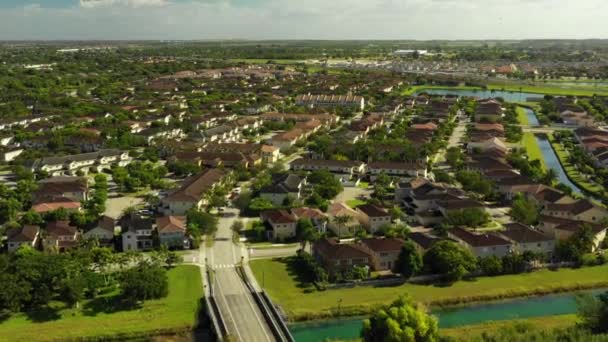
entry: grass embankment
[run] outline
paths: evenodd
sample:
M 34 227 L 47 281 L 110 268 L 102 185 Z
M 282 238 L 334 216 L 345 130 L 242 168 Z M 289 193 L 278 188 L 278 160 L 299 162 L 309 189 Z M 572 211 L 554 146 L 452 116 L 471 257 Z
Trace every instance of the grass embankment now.
M 540 160 L 543 170 L 548 170 L 544 160 L 542 152 L 535 137 L 533 133 L 529 132 L 524 132 L 522 139 L 522 145 L 525 149 L 527 154 L 530 161 L 535 160 Z
M 176 266 L 168 272 L 169 280 L 169 294 L 165 299 L 147 301 L 139 308 L 128 310 L 113 308 L 102 298 L 82 303 L 80 309 L 67 308 L 58 304 L 50 309 L 28 314 L 17 314 L 3 320 L 0 326 L 0 341 L 50 341 L 88 338 L 127 337 L 165 332 L 182 332 L 192 330 L 195 324 L 197 313 L 199 309 L 199 302 L 203 295 L 199 266 Z M 106 297 L 109 304 L 113 302 L 115 294 Z
M 577 321 L 576 315 L 557 315 L 555 316 L 550 316 L 517 320 L 493 321 L 474 325 L 470 325 L 454 328 L 440 329 L 440 334 L 443 336 L 448 336 L 454 338 L 459 341 L 469 341 L 472 339 L 480 337 L 483 333 L 491 335 L 502 329 L 512 327 L 516 325 L 524 325 L 530 328 L 528 330 L 535 330 L 548 331 L 556 329 L 564 329 L 575 325 Z
M 604 190 L 602 186 L 596 184 L 589 181 L 578 171 L 576 167 L 569 162 L 568 158 L 569 154 L 561 144 L 554 139 L 552 134 L 548 134 L 549 141 L 568 177 L 572 182 L 583 190 L 591 194 L 601 195 Z
M 528 117 L 524 108 L 519 106 L 518 106 L 516 110 L 518 123 L 519 122 L 522 125 L 529 126 L 529 122 Z
M 359 206 L 367 204 L 367 202 L 359 199 L 352 199 L 346 201 L 345 204 L 351 208 L 353 208 L 353 209 Z
M 603 90 L 590 87 L 585 88 L 581 86 L 574 88 L 569 87 L 549 86 L 521 85 L 514 84 L 510 85 L 494 84 L 489 84 L 486 89 L 480 87 L 468 86 L 445 86 L 425 85 L 409 87 L 401 92 L 402 95 L 411 95 L 426 89 L 468 90 L 477 90 L 481 91 L 485 90 L 505 91 L 518 93 L 521 92 L 538 94 L 542 95 L 545 94 L 549 95 L 566 96 L 566 95 L 579 96 L 608 95 L 608 90 Z
M 251 261 L 251 267 L 258 280 L 265 274 L 265 289 L 275 302 L 281 305 L 292 321 L 342 316 L 366 315 L 379 306 L 389 304 L 402 294 L 409 294 L 415 300 L 430 306 L 455 305 L 476 302 L 563 292 L 602 287 L 608 287 L 608 265 L 576 269 L 562 269 L 558 271 L 543 270 L 526 274 L 484 277 L 471 281 L 461 281 L 446 287 L 431 285 L 406 284 L 395 286 L 343 288 L 318 291 L 311 285 L 301 281 L 285 259 L 264 259 Z

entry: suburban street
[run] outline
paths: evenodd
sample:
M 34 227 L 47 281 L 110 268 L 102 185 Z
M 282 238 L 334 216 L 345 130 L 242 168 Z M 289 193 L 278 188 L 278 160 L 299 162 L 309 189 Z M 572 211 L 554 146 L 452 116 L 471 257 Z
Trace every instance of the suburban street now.
M 205 249 L 205 256 L 207 260 L 207 264 L 212 270 L 213 288 L 215 292 L 216 300 L 229 333 L 238 341 L 274 341 L 275 339 L 268 326 L 253 297 L 246 287 L 236 270 L 235 265 L 239 264 L 243 258 L 245 262 L 245 249 L 235 245 L 232 241 L 232 233 L 231 226 L 238 217 L 238 211 L 233 208 L 227 208 L 218 223 L 218 229 L 213 247 Z

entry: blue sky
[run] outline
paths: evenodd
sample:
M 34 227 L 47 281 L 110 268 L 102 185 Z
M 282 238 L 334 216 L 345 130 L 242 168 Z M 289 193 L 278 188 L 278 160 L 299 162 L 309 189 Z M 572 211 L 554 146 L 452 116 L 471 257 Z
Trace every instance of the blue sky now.
M 603 0 L 348 0 L 0 0 L 0 39 L 264 39 L 519 39 L 542 38 L 608 38 L 608 1 Z

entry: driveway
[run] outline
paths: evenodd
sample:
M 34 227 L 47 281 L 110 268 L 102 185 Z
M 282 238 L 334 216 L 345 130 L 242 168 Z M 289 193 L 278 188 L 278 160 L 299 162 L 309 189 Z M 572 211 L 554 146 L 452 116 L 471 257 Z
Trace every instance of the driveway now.
M 120 217 L 125 209 L 129 207 L 138 205 L 143 202 L 143 198 L 119 196 L 121 197 L 112 197 L 112 193 L 111 193 L 106 203 L 106 209 L 104 214 L 108 216 L 116 219 Z
M 344 191 L 337 195 L 333 202 L 345 202 L 349 200 L 356 199 L 361 196 L 368 198 L 369 198 L 372 192 L 372 188 L 364 189 L 357 187 L 344 187 Z

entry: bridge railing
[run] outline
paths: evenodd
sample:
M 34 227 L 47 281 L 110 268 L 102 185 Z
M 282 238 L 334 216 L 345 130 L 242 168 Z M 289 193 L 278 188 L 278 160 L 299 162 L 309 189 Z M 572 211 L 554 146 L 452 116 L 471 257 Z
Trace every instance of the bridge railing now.
M 227 328 L 223 319 L 222 318 L 219 308 L 215 299 L 214 294 L 213 287 L 214 289 L 212 278 L 209 269 L 207 269 L 206 273 L 208 281 L 209 291 L 209 296 L 205 297 L 205 301 L 209 317 L 212 323 L 212 325 L 218 341 L 223 341 L 228 333 Z
M 295 341 L 282 317 L 278 312 L 270 300 L 270 298 L 263 291 L 261 293 L 254 289 L 250 282 L 246 273 L 241 265 L 237 269 L 247 288 L 249 290 L 269 325 L 270 329 L 277 340 L 283 342 L 295 342 Z

